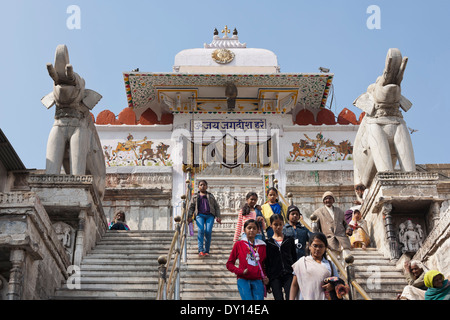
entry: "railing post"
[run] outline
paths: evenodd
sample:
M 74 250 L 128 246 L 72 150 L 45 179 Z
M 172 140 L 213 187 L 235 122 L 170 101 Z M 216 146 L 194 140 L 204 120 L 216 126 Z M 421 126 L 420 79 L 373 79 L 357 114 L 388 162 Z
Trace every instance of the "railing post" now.
M 177 259 L 176 266 L 176 271 L 175 269 L 176 274 L 175 287 L 175 292 L 174 294 L 175 300 L 180 300 L 180 257 Z M 174 220 L 175 220 L 176 226 L 176 232 L 178 233 L 176 251 L 176 255 L 180 255 L 181 251 L 181 238 L 182 240 L 181 231 L 181 218 L 180 216 L 176 216 Z
M 352 281 L 355 280 L 355 271 L 353 263 L 354 261 L 354 257 L 351 255 L 350 255 L 345 258 L 346 265 L 347 264 L 346 268 L 347 274 L 347 279 L 349 287 L 349 300 L 353 300 L 356 298 L 354 288 L 352 284 Z
M 289 192 L 287 195 L 289 204 L 291 207 L 293 204 L 293 194 Z
M 314 233 L 320 232 L 319 231 L 317 220 L 317 216 L 313 214 L 313 215 L 310 216 L 311 224 L 311 231 Z
M 159 275 L 159 286 L 162 290 L 162 297 L 158 296 L 157 295 L 157 300 L 165 300 L 167 299 L 166 292 L 167 294 L 166 279 L 166 269 L 167 257 L 163 255 L 159 257 L 158 256 L 159 269 L 158 267 Z
M 184 229 L 183 231 L 185 239 L 183 247 L 182 262 L 185 263 L 187 262 L 187 245 L 188 227 L 189 229 L 187 216 L 188 214 L 187 209 L 186 204 L 187 206 L 186 195 L 182 195 L 181 197 L 182 201 L 182 207 L 184 211 L 184 216 L 183 214 L 184 220 Z M 188 185 L 189 184 L 189 180 L 186 180 L 186 184 Z

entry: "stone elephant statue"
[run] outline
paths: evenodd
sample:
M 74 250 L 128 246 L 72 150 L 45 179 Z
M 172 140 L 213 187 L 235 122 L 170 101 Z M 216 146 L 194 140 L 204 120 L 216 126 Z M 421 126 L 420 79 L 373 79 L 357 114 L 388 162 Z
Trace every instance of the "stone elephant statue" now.
M 85 80 L 73 71 L 73 67 L 70 63 L 66 45 L 58 45 L 55 54 L 55 66 L 48 62 L 47 67 L 50 76 L 54 82 L 53 91 L 40 100 L 48 109 L 56 104 L 55 121 L 48 137 L 46 156 L 46 174 L 60 174 L 62 166 L 66 174 L 79 175 L 93 175 L 94 183 L 101 199 L 103 198 L 105 187 L 106 168 L 101 143 L 90 112 L 103 96 L 92 90 L 85 89 Z
M 400 85 L 402 81 L 408 58 L 403 58 L 399 50 L 395 48 L 390 48 L 387 54 L 383 75 L 378 77 L 375 83 L 370 85 L 365 93 L 358 97 L 353 104 L 366 113 L 355 138 L 353 154 L 355 185 L 362 183 L 368 188 L 377 172 L 393 171 L 398 160 L 402 172 L 416 172 L 414 153 L 411 138 L 400 108 L 406 112 L 412 107 L 411 102 L 402 95 Z

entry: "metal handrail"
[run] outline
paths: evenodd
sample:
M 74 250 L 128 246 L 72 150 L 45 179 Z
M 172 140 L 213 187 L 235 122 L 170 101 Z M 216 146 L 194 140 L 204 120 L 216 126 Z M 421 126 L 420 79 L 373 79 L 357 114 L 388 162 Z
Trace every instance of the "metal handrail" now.
M 339 270 L 341 275 L 347 283 L 354 287 L 363 298 L 365 300 L 372 300 L 366 292 L 361 286 L 354 278 L 349 280 L 348 274 L 354 273 L 346 269 L 340 262 L 330 249 L 327 248 L 327 254 Z M 280 191 L 278 193 L 281 199 L 286 205 L 293 205 L 293 201 L 292 199 L 293 195 L 289 192 L 288 196 L 290 199 L 289 203 L 285 198 Z M 300 217 L 300 221 L 309 231 L 313 232 L 313 228 L 307 224 L 301 215 Z M 346 262 L 352 270 L 353 268 L 352 264 L 354 259 L 353 256 L 351 256 L 346 258 Z M 274 185 L 278 191 L 278 186 L 276 186 L 277 180 L 274 180 Z M 317 217 L 311 216 L 311 220 L 314 222 Z
M 174 220 L 176 224 L 176 228 L 167 256 L 162 256 L 158 258 L 159 268 L 159 277 L 158 288 L 156 296 L 156 300 L 168 300 L 172 299 L 174 294 L 176 300 L 180 300 L 180 257 L 186 253 L 187 247 L 186 249 L 187 241 L 186 243 L 187 231 L 187 207 L 190 201 L 192 192 L 190 184 L 190 173 L 188 170 L 188 178 L 186 181 L 186 192 L 181 198 L 183 202 L 182 205 L 182 212 L 181 216 L 176 216 Z M 168 280 L 166 278 L 170 265 L 172 265 L 169 275 Z M 175 254 L 173 255 L 174 250 Z

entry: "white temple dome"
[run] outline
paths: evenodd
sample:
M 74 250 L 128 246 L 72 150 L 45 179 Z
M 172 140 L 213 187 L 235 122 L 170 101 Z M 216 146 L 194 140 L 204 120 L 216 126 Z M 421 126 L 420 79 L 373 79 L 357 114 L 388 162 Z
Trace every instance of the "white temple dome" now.
M 213 41 L 209 44 L 204 44 L 204 48 L 198 48 L 182 50 L 175 56 L 175 60 L 173 68 L 174 72 L 185 73 L 215 73 L 222 74 L 227 73 L 240 74 L 270 74 L 279 72 L 277 57 L 272 51 L 266 49 L 252 48 L 247 48 L 245 43 L 240 43 L 235 28 L 235 34 L 231 37 L 225 36 L 221 38 L 217 35 L 217 29 L 214 34 Z

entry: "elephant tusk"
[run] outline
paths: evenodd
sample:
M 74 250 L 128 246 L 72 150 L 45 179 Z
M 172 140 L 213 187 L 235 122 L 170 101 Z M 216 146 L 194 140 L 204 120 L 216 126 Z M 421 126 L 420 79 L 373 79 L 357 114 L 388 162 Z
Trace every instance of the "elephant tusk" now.
M 56 83 L 54 84 L 58 83 L 59 79 L 58 75 L 56 71 L 51 63 L 47 63 L 47 69 L 50 76 L 53 80 Z
M 404 57 L 401 64 L 397 77 L 397 85 L 400 85 L 403 79 L 405 68 L 406 70 L 406 65 L 408 61 L 408 58 L 406 57 Z
M 66 76 L 69 82 L 74 83 L 75 83 L 75 78 L 73 70 L 73 66 L 71 64 L 67 64 L 65 68 L 66 74 Z

